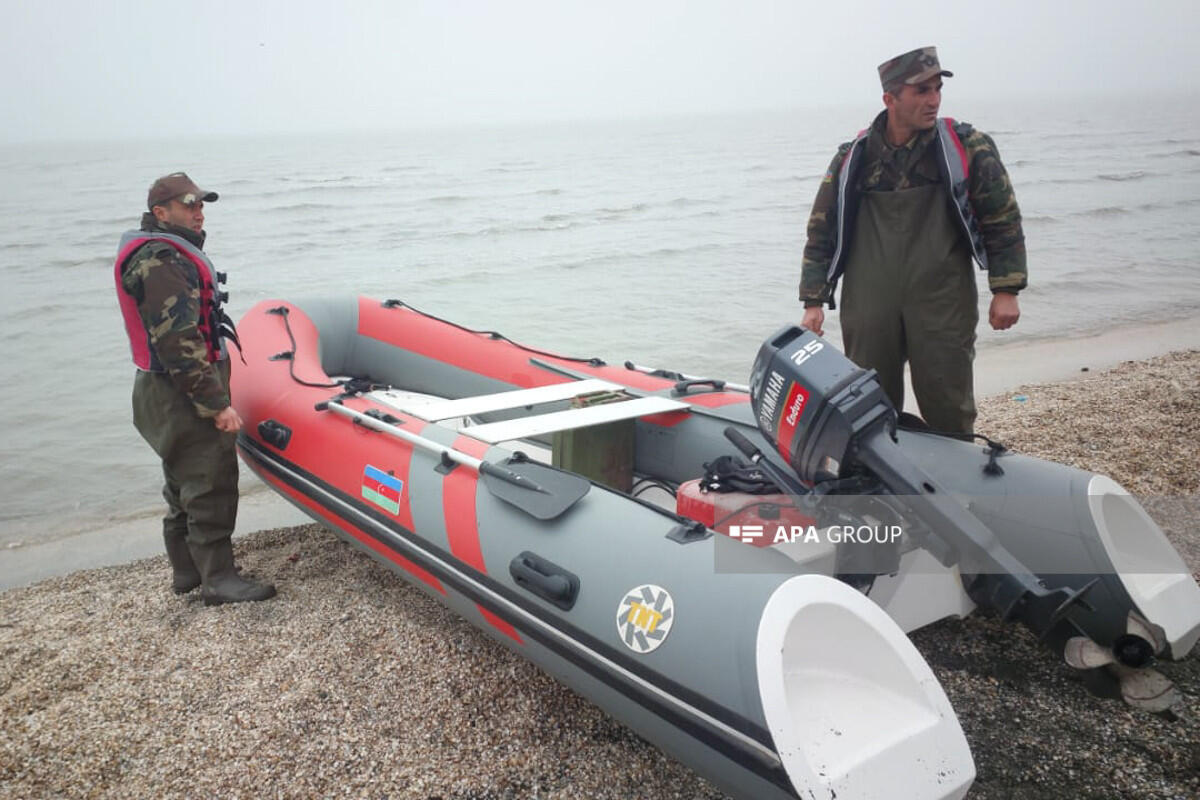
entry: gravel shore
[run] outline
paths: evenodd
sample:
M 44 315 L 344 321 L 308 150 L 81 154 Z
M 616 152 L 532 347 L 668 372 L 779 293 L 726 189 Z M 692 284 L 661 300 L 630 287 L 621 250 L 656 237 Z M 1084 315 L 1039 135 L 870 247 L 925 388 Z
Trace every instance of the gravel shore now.
M 390 572 L 316 525 L 254 533 L 236 544 L 243 569 L 278 582 L 281 594 L 271 602 L 207 608 L 193 595 L 180 598 L 169 593 L 166 557 L 76 573 L 0 594 L 0 797 L 390 797 L 452 800 L 515 798 L 721 798 L 720 792 L 559 683 L 486 637 Z M 970 798 L 1194 798 L 1200 796 L 1200 657 L 1161 666 L 1187 696 L 1175 720 L 1140 713 L 1090 695 L 1070 669 L 1021 629 L 974 617 L 935 624 L 913 636 L 956 708 L 976 759 L 978 777 Z M 978 429 L 1020 451 L 1108 474 L 1135 494 L 1186 499 L 1192 510 L 1174 514 L 1168 532 L 1194 573 L 1200 569 L 1200 537 L 1194 512 L 1200 491 L 1200 352 L 1188 350 L 1065 383 L 1025 387 L 982 402 Z

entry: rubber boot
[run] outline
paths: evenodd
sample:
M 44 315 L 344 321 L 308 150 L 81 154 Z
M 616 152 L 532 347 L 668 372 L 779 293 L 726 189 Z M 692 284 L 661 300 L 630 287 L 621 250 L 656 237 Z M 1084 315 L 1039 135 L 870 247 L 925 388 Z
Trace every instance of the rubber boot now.
M 242 577 L 235 566 L 232 544 L 228 537 L 212 543 L 200 545 L 189 543 L 191 555 L 202 577 L 201 595 L 205 605 L 267 600 L 277 594 L 273 584 L 256 582 Z
M 176 594 L 185 594 L 200 586 L 202 581 L 200 574 L 194 562 L 184 535 L 164 530 L 163 534 L 166 551 L 172 568 L 172 591 Z

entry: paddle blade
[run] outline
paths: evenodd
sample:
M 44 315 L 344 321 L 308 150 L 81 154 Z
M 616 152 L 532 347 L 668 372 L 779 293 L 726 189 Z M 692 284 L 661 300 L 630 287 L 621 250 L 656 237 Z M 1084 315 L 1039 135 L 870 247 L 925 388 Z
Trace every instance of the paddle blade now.
M 558 517 L 587 494 L 591 487 L 590 481 L 578 475 L 535 462 L 510 460 L 502 464 L 483 463 L 481 474 L 485 486 L 492 495 L 516 507 L 538 519 L 547 520 Z

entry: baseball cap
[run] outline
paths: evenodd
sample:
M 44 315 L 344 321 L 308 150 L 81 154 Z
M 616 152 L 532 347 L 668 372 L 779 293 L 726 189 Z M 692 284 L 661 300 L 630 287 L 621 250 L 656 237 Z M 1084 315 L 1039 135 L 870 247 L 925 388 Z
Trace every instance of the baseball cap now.
M 150 209 L 157 205 L 163 205 L 173 199 L 177 199 L 186 204 L 201 200 L 205 202 L 213 202 L 218 200 L 218 193 L 200 189 L 184 172 L 177 172 L 159 178 L 153 183 L 148 192 L 147 205 Z

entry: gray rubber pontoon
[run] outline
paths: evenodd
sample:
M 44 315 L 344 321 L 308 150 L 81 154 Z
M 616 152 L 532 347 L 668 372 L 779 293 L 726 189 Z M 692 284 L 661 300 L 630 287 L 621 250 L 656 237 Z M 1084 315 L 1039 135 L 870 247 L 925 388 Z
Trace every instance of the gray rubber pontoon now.
M 1126 695 L 1173 699 L 1147 666 L 1156 654 L 1182 658 L 1200 634 L 1200 592 L 1158 527 L 1119 487 L 1101 476 L 929 434 L 897 431 L 885 413 L 875 418 L 885 435 L 869 447 L 848 433 L 837 460 L 846 467 L 829 475 L 803 475 L 759 426 L 748 396 L 721 383 L 555 356 L 426 316 L 399 303 L 363 299 L 259 303 L 239 324 L 246 364 L 234 360 L 234 403 L 247 426 L 238 443 L 245 461 L 284 497 L 738 797 L 891 797 L 899 781 L 911 797 L 962 797 L 975 773 L 963 734 L 939 684 L 903 632 L 986 603 L 1057 641 L 1078 667 L 1117 674 Z M 792 488 L 795 501 L 816 522 L 774 547 L 753 547 L 659 505 L 536 461 L 555 433 L 635 419 L 631 471 L 641 482 L 671 487 L 703 475 L 705 463 L 737 452 L 739 438 Z M 862 371 L 839 362 L 815 379 L 813 441 L 826 442 L 838 396 Z M 831 519 L 870 527 L 884 516 L 905 532 L 888 543 L 830 542 Z M 877 472 L 890 470 L 939 488 L 935 499 L 890 490 Z M 617 402 L 573 409 L 573 399 L 615 390 Z M 1033 494 L 1050 499 L 1034 521 L 1025 498 Z M 807 333 L 788 342 L 812 346 Z

